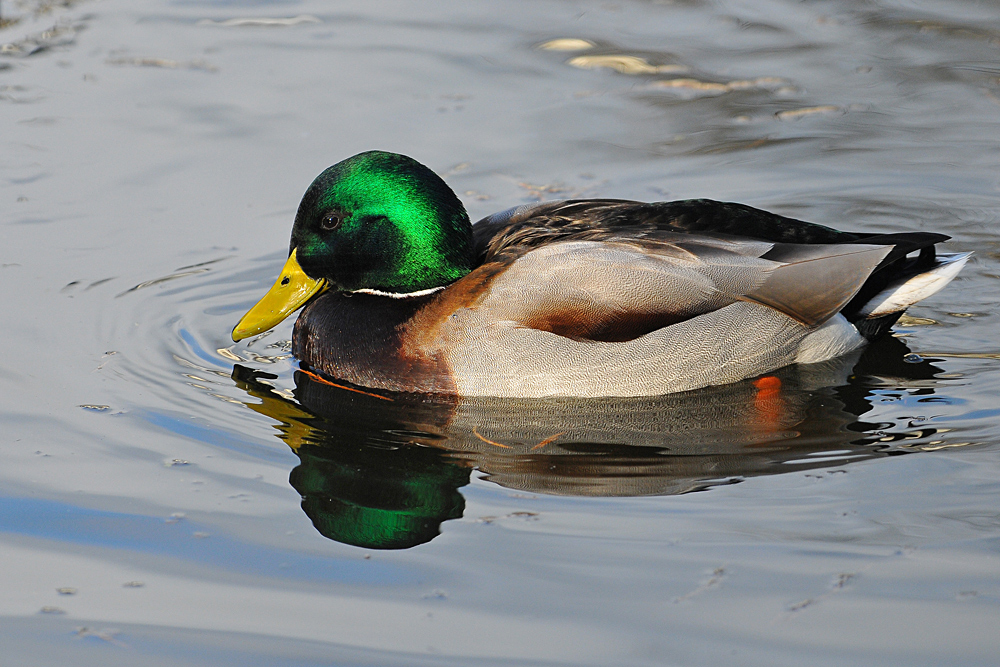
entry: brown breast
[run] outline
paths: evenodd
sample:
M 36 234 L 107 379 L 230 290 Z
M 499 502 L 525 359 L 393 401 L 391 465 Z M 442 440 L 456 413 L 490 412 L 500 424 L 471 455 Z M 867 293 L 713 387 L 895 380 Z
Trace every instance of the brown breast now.
M 435 295 L 402 299 L 364 294 L 327 293 L 312 301 L 301 313 L 295 324 L 291 351 L 305 366 L 356 385 L 393 391 L 454 394 L 456 389 L 441 355 L 404 344 L 405 325 L 415 314 L 434 300 Z

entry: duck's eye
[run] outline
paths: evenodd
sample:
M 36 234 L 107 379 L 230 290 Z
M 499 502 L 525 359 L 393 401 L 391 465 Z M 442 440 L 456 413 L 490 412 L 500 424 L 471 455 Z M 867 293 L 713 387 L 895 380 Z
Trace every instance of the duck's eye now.
M 343 220 L 342 214 L 338 213 L 329 213 L 324 216 L 321 222 L 321 229 L 328 231 L 333 230 L 340 226 Z

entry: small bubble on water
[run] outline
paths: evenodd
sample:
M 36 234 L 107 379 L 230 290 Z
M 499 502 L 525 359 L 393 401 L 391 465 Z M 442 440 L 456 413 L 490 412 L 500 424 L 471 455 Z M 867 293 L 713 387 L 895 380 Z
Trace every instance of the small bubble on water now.
M 905 363 L 919 363 L 923 361 L 923 358 L 919 354 L 913 353 L 909 353 L 902 358 Z

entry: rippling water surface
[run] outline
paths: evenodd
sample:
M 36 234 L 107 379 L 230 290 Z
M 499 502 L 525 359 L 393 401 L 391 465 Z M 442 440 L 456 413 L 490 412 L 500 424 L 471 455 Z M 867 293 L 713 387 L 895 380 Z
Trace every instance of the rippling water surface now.
M 0 643 L 4 665 L 498 665 L 517 664 L 988 665 L 1000 649 L 1000 345 L 996 310 L 1000 295 L 1000 7 L 985 2 L 699 2 L 431 2 L 7 0 L 0 7 L 0 206 L 4 352 L 0 367 Z M 947 250 L 977 253 L 955 283 L 910 311 L 891 338 L 852 358 L 781 371 L 780 391 L 744 383 L 655 399 L 600 401 L 416 401 L 380 398 L 326 384 L 298 370 L 289 352 L 291 321 L 251 344 L 231 344 L 232 324 L 268 287 L 281 266 L 297 201 L 315 174 L 336 161 L 371 147 L 411 154 L 444 176 L 476 218 L 522 202 L 584 196 L 657 200 L 698 197 L 737 201 L 841 228 L 877 232 L 920 230 L 950 234 Z

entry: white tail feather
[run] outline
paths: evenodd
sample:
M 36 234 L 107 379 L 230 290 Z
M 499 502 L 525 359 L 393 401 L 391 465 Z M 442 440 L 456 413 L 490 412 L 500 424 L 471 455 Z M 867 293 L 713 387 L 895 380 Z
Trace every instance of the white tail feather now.
M 959 273 L 972 253 L 939 253 L 936 258 L 937 266 L 923 273 L 891 284 L 876 295 L 863 306 L 859 312 L 860 315 L 869 319 L 899 312 L 941 290 Z

